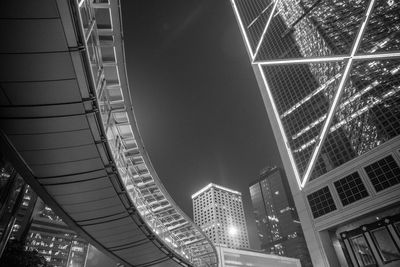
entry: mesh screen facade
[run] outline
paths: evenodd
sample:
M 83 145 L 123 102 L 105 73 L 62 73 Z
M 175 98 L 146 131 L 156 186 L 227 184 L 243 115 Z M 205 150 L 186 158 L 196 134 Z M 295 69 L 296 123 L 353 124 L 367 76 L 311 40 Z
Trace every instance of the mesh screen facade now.
M 276 108 L 276 115 L 282 123 L 282 132 L 287 140 L 288 152 L 292 154 L 296 171 L 303 187 L 308 180 L 312 180 L 365 153 L 400 134 L 400 35 L 400 3 L 396 1 L 371 0 L 349 1 L 308 0 L 292 1 L 250 0 L 231 0 L 241 24 L 253 64 L 259 67 Z
M 340 227 L 351 229 L 357 220 L 363 225 L 366 214 L 386 213 L 389 207 L 400 205 L 400 149 L 400 2 L 391 0 L 298 0 L 294 1 L 274 0 L 230 0 L 254 70 L 285 168 L 314 266 L 358 266 L 357 260 L 350 250 L 343 252 L 336 250 L 337 244 L 341 242 L 337 232 Z M 379 254 L 375 255 L 377 266 L 382 266 Z

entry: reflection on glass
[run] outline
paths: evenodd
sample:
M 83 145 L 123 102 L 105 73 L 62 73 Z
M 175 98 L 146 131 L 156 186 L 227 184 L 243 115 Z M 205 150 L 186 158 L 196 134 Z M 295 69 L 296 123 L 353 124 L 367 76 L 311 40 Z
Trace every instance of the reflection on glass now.
M 382 227 L 372 232 L 372 235 L 375 241 L 377 247 L 382 258 L 385 262 L 400 259 L 400 253 L 389 233 L 386 227 Z
M 369 266 L 375 266 L 375 260 L 369 247 L 364 236 L 363 235 L 359 235 L 350 239 L 350 242 L 353 249 L 355 255 L 360 266 L 360 267 Z
M 395 227 L 396 229 L 399 237 L 400 235 L 400 222 L 399 222 L 395 224 Z

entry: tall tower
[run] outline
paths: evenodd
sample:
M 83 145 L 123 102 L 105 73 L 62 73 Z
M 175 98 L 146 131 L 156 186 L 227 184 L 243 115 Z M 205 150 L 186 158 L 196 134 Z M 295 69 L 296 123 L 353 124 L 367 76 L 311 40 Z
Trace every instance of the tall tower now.
M 399 39 L 400 19 L 400 3 L 396 1 L 372 0 L 348 1 L 325 1 L 303 0 L 296 1 L 262 0 L 230 0 L 254 70 L 278 146 L 303 230 L 314 266 L 382 266 L 388 262 L 400 259 L 399 223 L 400 219 L 400 45 Z
M 194 222 L 201 227 L 201 228 L 215 245 L 222 245 L 231 248 L 249 248 L 248 235 L 242 202 L 241 193 L 212 183 L 211 183 L 192 195 L 194 218 Z
M 274 167 L 267 167 L 260 172 L 259 179 L 250 184 L 249 188 L 259 237 L 261 244 L 261 248 L 268 253 L 286 256 L 300 259 L 303 267 L 308 267 L 312 266 L 311 261 L 293 199 L 285 174 L 280 168 Z

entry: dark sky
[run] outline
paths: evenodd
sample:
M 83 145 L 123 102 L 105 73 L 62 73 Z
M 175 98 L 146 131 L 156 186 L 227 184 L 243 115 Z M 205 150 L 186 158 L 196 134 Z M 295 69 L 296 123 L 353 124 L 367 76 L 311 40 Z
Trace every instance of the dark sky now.
M 235 17 L 229 0 L 157 0 L 137 0 L 135 1 L 122 1 L 122 10 L 127 67 L 136 117 L 147 150 L 158 174 L 167 189 L 174 199 L 187 214 L 192 218 L 192 208 L 191 195 L 202 187 L 212 182 L 243 192 L 245 208 L 249 229 L 251 248 L 259 249 L 249 196 L 248 184 L 257 178 L 260 169 L 268 165 L 281 165 L 278 151 L 270 128 L 265 109 Z

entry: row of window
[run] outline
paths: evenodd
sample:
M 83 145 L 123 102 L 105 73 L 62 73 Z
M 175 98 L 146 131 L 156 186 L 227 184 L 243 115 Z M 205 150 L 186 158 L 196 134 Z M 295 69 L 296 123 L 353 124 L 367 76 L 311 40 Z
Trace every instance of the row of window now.
M 376 192 L 378 192 L 391 187 L 400 183 L 400 168 L 394 157 L 391 154 L 363 168 Z M 343 207 L 369 196 L 369 194 L 358 172 L 354 172 L 338 180 L 333 183 Z M 326 186 L 308 195 L 307 197 L 314 219 L 336 210 L 336 206 L 328 186 Z

